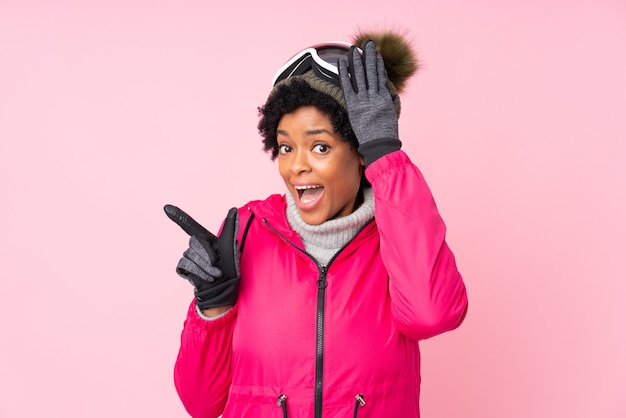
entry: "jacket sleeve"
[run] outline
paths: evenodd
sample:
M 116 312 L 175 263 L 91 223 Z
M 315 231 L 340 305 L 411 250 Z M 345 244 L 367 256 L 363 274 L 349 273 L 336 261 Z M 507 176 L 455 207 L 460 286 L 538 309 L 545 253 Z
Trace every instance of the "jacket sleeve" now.
M 392 315 L 400 331 L 408 337 L 416 340 L 424 339 L 455 328 L 461 324 L 467 311 L 467 294 L 462 278 L 457 269 L 454 257 L 445 240 L 446 227 L 438 212 L 430 190 L 421 173 L 404 152 L 400 150 L 386 155 L 373 162 L 366 170 L 366 175 L 372 186 L 375 199 L 375 215 L 380 237 L 381 257 L 389 275 L 389 288 L 392 305 Z
M 232 347 L 232 335 L 237 313 L 236 305 L 223 316 L 211 321 L 201 318 L 196 311 L 195 300 L 190 306 L 181 337 L 181 343 L 174 371 L 174 381 L 179 396 L 188 413 L 195 418 L 216 418 L 223 412 L 226 402 L 231 380 L 230 370 Z

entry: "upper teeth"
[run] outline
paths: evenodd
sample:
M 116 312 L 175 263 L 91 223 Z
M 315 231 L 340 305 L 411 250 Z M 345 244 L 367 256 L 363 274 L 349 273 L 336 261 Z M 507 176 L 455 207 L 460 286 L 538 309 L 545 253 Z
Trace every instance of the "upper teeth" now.
M 305 186 L 294 186 L 297 190 L 301 190 L 317 188 L 322 187 L 318 185 L 307 185 Z

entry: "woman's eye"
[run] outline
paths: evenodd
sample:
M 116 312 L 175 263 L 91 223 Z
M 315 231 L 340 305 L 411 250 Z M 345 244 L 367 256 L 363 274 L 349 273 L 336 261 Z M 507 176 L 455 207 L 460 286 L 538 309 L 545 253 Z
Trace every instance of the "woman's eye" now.
M 282 154 L 286 154 L 290 152 L 291 152 L 291 148 L 289 145 L 285 144 L 281 144 L 280 146 L 279 144 L 279 153 Z
M 313 149 L 314 151 L 315 152 L 321 154 L 325 154 L 329 152 L 331 147 L 325 144 L 316 144 Z

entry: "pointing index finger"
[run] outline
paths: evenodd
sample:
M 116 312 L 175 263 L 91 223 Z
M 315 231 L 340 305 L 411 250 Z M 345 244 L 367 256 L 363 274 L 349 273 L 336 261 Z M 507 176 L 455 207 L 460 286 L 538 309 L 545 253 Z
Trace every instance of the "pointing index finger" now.
M 165 212 L 168 217 L 182 228 L 185 232 L 191 236 L 195 236 L 213 242 L 218 238 L 210 232 L 182 210 L 175 206 L 168 204 L 163 207 Z

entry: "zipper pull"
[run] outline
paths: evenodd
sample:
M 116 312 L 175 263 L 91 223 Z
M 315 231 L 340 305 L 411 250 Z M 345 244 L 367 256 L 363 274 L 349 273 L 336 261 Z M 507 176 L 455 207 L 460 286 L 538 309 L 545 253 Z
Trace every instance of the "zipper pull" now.
M 356 400 L 354 410 L 354 418 L 357 418 L 357 414 L 358 412 L 359 406 L 363 407 L 366 403 L 362 394 L 357 394 L 355 397 Z
M 317 282 L 318 289 L 323 289 L 327 287 L 327 282 L 326 278 L 327 268 L 326 266 L 322 266 L 321 268 L 320 266 L 320 274 L 319 278 Z
M 280 394 L 278 397 L 277 406 L 282 407 L 283 411 L 283 418 L 287 418 L 288 417 L 287 413 L 287 409 L 286 402 L 287 396 L 284 394 Z

